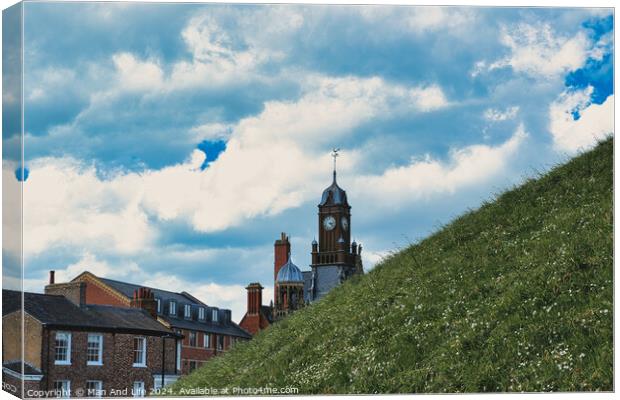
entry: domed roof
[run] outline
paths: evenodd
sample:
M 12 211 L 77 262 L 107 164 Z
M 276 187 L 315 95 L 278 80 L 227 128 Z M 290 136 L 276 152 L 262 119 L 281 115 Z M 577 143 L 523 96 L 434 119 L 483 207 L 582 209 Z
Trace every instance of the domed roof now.
M 304 281 L 302 273 L 300 269 L 296 265 L 292 263 L 290 257 L 286 264 L 282 266 L 278 273 L 276 278 L 276 282 L 302 282 Z
M 333 180 L 332 184 L 326 189 L 323 192 L 320 204 L 320 206 L 331 205 L 348 205 L 346 193 L 343 189 L 339 187 L 336 181 L 336 173 L 334 170 Z

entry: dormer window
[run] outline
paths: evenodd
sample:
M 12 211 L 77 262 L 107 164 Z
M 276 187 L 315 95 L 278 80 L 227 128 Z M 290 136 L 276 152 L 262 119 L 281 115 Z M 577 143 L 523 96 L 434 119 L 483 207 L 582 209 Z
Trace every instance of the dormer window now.
M 218 311 L 217 309 L 213 309 L 212 312 L 212 321 L 214 322 L 218 322 Z
M 157 298 L 155 298 L 156 302 L 157 312 L 158 314 L 161 313 L 161 299 Z
M 204 307 L 199 307 L 198 312 L 198 316 L 199 320 L 200 320 L 204 321 L 205 317 L 205 311 Z
M 169 314 L 172 315 L 176 315 L 176 302 L 172 300 L 170 301 Z
M 191 319 L 191 305 L 187 304 L 184 307 L 184 315 L 186 319 Z

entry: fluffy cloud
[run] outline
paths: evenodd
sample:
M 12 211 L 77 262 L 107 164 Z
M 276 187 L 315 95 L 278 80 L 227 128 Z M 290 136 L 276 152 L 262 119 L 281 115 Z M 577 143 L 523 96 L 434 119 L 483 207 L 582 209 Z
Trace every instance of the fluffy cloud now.
M 441 194 L 451 194 L 464 187 L 483 183 L 501 172 L 508 164 L 511 157 L 515 155 L 520 146 L 528 135 L 521 124 L 511 138 L 499 146 L 495 147 L 484 145 L 474 145 L 451 151 L 449 161 L 445 163 L 428 157 L 422 160 L 412 160 L 409 165 L 388 169 L 380 175 L 358 177 L 354 183 L 354 191 L 361 193 L 367 202 L 380 201 L 383 206 L 397 206 L 418 199 L 422 199 Z M 372 191 L 363 190 L 372 186 Z
M 551 24 L 543 23 L 534 24 L 520 23 L 514 26 L 503 26 L 501 36 L 501 43 L 510 50 L 509 54 L 505 57 L 492 62 L 480 61 L 475 65 L 471 75 L 475 76 L 485 70 L 492 70 L 507 67 L 511 67 L 514 71 L 524 73 L 533 77 L 551 78 L 581 67 L 584 63 L 588 56 L 590 42 L 582 31 L 571 37 L 561 36 L 552 30 Z
M 507 108 L 503 110 L 494 108 L 488 108 L 484 113 L 484 118 L 489 121 L 494 122 L 504 121 L 509 120 L 515 118 L 519 110 L 519 106 L 513 106 Z
M 122 254 L 133 254 L 147 247 L 158 236 L 147 219 L 150 214 L 162 220 L 184 219 L 198 231 L 207 232 L 223 230 L 257 216 L 276 214 L 288 208 L 298 206 L 322 188 L 330 163 L 327 148 L 351 135 L 362 124 L 374 119 L 385 118 L 400 114 L 431 111 L 449 105 L 441 90 L 438 86 L 408 87 L 390 84 L 378 78 L 337 78 L 315 77 L 308 80 L 305 94 L 295 102 L 268 102 L 259 115 L 241 120 L 233 129 L 225 151 L 204 172 L 200 168 L 205 158 L 204 152 L 195 150 L 185 162 L 155 170 L 146 170 L 139 173 L 112 173 L 102 179 L 95 167 L 69 158 L 40 158 L 30 164 L 31 176 L 25 188 L 25 231 L 28 238 L 24 250 L 34 255 L 53 245 L 87 246 L 96 249 L 108 248 Z M 340 163 L 340 170 L 347 172 L 361 160 L 357 151 L 350 151 L 348 157 Z M 128 61 L 128 71 L 141 66 Z M 312 165 L 325 168 L 308 168 Z
M 557 100 L 549 106 L 549 129 L 553 138 L 554 145 L 557 150 L 573 153 L 581 149 L 587 149 L 596 144 L 598 140 L 602 139 L 614 132 L 614 95 L 609 96 L 602 104 L 595 104 L 590 101 L 593 90 L 592 85 L 582 90 L 567 91 L 560 95 Z

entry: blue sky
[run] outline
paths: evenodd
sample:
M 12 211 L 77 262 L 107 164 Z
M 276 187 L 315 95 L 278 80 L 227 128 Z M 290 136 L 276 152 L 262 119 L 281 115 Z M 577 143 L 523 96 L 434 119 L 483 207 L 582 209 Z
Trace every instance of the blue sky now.
M 613 18 L 611 9 L 303 6 L 95 3 L 25 3 L 25 155 L 28 174 L 24 176 L 25 288 L 41 292 L 48 269 L 56 268 L 58 279 L 69 279 L 86 269 L 109 277 L 176 290 L 188 290 L 211 304 L 232 308 L 234 320 L 243 317 L 246 283 L 259 280 L 271 293 L 274 241 L 283 230 L 291 236 L 293 262 L 306 269 L 310 260 L 310 243 L 317 232 L 316 207 L 323 189 L 331 183 L 331 147 L 342 147 L 338 177 L 352 204 L 352 234 L 364 247 L 364 264 L 369 269 L 387 253 L 428 235 L 455 217 L 528 177 L 572 156 L 613 132 Z M 17 146 L 19 136 L 14 127 L 4 126 L 4 146 Z M 5 155 L 4 169 L 15 181 L 17 164 Z M 4 265 L 11 269 L 11 251 L 5 248 Z M 11 111 L 10 98 L 2 98 L 6 110 Z

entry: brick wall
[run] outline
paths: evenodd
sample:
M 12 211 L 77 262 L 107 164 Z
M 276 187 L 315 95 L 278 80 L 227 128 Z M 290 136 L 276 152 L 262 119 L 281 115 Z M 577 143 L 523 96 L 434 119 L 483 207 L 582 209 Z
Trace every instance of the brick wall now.
M 65 297 L 71 301 L 75 304 L 80 305 L 85 303 L 86 285 L 82 282 L 71 282 L 67 283 L 62 283 L 52 284 L 45 286 L 45 294 L 56 295 L 60 295 Z
M 112 306 L 129 307 L 129 299 L 125 302 L 121 301 L 118 297 L 111 294 L 96 284 L 86 281 L 86 304 L 114 305 Z
M 55 365 L 53 360 L 54 354 L 54 346 L 55 330 L 46 330 L 44 334 L 43 357 L 46 373 L 41 387 L 49 390 L 53 388 L 53 381 L 58 380 L 70 380 L 72 392 L 79 388 L 85 389 L 87 380 L 99 380 L 103 382 L 103 388 L 108 394 L 111 389 L 118 390 L 127 389 L 131 390 L 134 381 L 143 381 L 147 392 L 153 387 L 153 374 L 160 374 L 162 362 L 162 339 L 158 337 L 146 336 L 147 344 L 146 367 L 133 367 L 133 338 L 139 335 L 120 333 L 103 333 L 103 366 L 87 366 L 86 355 L 86 349 L 88 332 L 72 332 L 71 359 L 71 365 Z M 166 374 L 175 374 L 175 339 L 166 339 Z
M 22 359 L 21 349 L 22 340 L 24 340 L 24 352 L 25 362 L 39 369 L 41 365 L 41 348 L 42 344 L 41 340 L 42 330 L 42 326 L 39 321 L 27 314 L 24 315 L 24 336 L 22 339 L 21 311 L 16 311 L 3 317 L 2 355 L 4 362 Z

